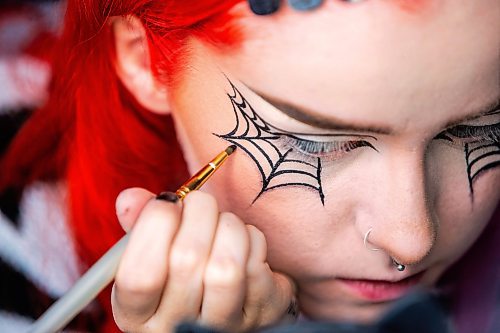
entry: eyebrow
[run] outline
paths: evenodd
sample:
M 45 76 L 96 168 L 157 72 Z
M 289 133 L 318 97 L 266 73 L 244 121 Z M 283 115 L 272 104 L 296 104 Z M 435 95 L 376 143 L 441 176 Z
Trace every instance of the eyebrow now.
M 335 119 L 331 117 L 325 117 L 318 113 L 309 109 L 291 104 L 266 95 L 245 84 L 248 89 L 267 102 L 290 117 L 305 124 L 318 128 L 332 130 L 344 131 L 365 132 L 379 134 L 384 134 L 388 135 L 393 133 L 393 130 L 387 127 L 356 124 L 351 124 L 339 119 Z
M 297 106 L 269 96 L 260 92 L 246 84 L 245 85 L 246 87 L 258 96 L 276 108 L 290 117 L 305 124 L 318 128 L 332 130 L 362 132 L 389 135 L 394 134 L 394 130 L 388 127 L 348 123 L 342 120 L 323 116 L 319 113 L 306 108 Z M 492 102 L 481 108 L 472 115 L 468 115 L 464 117 L 452 120 L 446 126 L 446 128 L 455 126 L 463 122 L 473 120 L 481 117 L 494 111 L 500 107 L 500 95 Z

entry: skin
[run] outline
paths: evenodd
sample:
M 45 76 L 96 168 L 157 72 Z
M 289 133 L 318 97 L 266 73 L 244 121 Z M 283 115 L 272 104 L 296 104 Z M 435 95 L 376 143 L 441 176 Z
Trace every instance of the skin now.
M 213 134 L 227 134 L 235 125 L 234 114 L 227 93 L 232 91 L 226 76 L 233 82 L 261 117 L 288 131 L 319 133 L 326 131 L 293 120 L 253 93 L 250 87 L 276 99 L 314 111 L 317 117 L 353 124 L 390 129 L 391 134 L 374 134 L 376 150 L 365 148 L 358 149 L 324 165 L 322 176 L 325 204 L 320 203 L 317 192 L 301 187 L 288 187 L 267 192 L 252 204 L 262 185 L 257 165 L 240 149 L 205 186 L 202 193 L 192 194 L 182 203 L 175 204 L 151 200 L 152 194 L 139 189 L 126 190 L 117 200 L 120 221 L 127 230 L 135 224 L 133 236 L 118 271 L 113 299 L 115 317 L 120 327 L 129 331 L 159 332 L 181 319 L 195 320 L 234 330 L 241 330 L 286 319 L 286 309 L 293 298 L 293 286 L 279 271 L 295 281 L 301 312 L 313 319 L 335 319 L 368 322 L 375 320 L 392 302 L 372 302 L 354 293 L 337 278 L 398 281 L 423 271 L 420 285 L 432 288 L 444 271 L 466 252 L 483 231 L 499 202 L 500 169 L 490 169 L 474 181 L 474 201 L 470 194 L 462 145 L 452 145 L 433 139 L 452 122 L 478 113 L 481 108 L 498 100 L 500 59 L 497 46 L 500 5 L 494 0 L 472 1 L 442 0 L 416 15 L 384 1 L 369 1 L 352 7 L 330 0 L 319 9 L 309 13 L 299 13 L 285 7 L 273 16 L 261 17 L 251 14 L 244 5 L 233 8 L 242 14 L 241 25 L 248 37 L 241 48 L 223 52 L 196 40 L 191 41 L 192 54 L 186 74 L 178 89 L 171 91 L 171 109 L 190 170 L 195 171 L 229 144 Z M 241 311 L 255 314 L 260 305 L 268 317 L 242 316 Z M 403 273 L 395 270 L 391 257 L 408 266 Z M 362 240 L 370 228 L 369 247 L 380 248 L 376 253 L 366 248 Z M 216 266 L 218 260 L 229 262 L 229 266 Z M 186 295 L 177 290 L 193 290 L 193 295 Z M 170 304 L 190 304 L 174 308 Z M 244 302 L 253 297 L 251 304 Z

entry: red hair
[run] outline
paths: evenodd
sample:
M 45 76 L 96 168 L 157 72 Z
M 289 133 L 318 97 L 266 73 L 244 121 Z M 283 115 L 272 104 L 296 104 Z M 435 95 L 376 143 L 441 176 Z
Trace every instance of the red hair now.
M 242 38 L 228 11 L 238 0 L 210 0 L 182 1 L 160 0 L 68 0 L 63 34 L 52 52 L 53 79 L 50 88 L 50 98 L 44 107 L 36 111 L 25 125 L 0 162 L 0 192 L 9 189 L 19 190 L 37 180 L 66 181 L 69 190 L 70 222 L 81 259 L 88 267 L 124 234 L 115 217 L 114 202 L 119 192 L 127 187 L 140 186 L 155 192 L 175 188 L 187 177 L 186 169 L 170 117 L 156 114 L 142 108 L 121 84 L 115 72 L 114 63 L 115 54 L 112 28 L 106 21 L 111 16 L 135 15 L 143 22 L 148 38 L 152 69 L 173 88 L 181 74 L 186 52 L 186 42 L 189 37 L 194 36 L 220 47 L 237 44 Z M 468 268 L 460 283 L 462 293 L 457 292 L 455 315 L 465 329 L 469 323 L 485 322 L 483 314 L 491 311 L 492 307 L 481 294 L 473 305 L 477 312 L 476 321 L 469 320 L 475 313 L 466 314 L 472 309 L 468 302 L 473 291 L 466 283 L 477 282 L 482 276 L 489 278 L 476 286 L 492 285 L 498 289 L 498 281 L 490 281 L 497 276 L 489 270 L 497 267 L 499 258 L 496 250 L 500 234 L 500 207 L 486 232 L 456 268 Z M 118 331 L 112 319 L 110 305 L 110 293 L 108 288 L 99 298 L 107 316 L 101 331 Z M 478 274 L 477 266 L 489 274 Z M 486 309 L 476 306 L 479 302 L 486 305 Z M 454 274 L 450 279 L 457 282 Z
M 146 30 L 151 56 L 152 69 L 172 86 L 181 72 L 187 38 L 193 35 L 218 46 L 233 45 L 240 40 L 238 30 L 234 28 L 228 10 L 239 0 L 169 1 L 129 0 L 120 1 L 86 0 L 68 0 L 63 34 L 56 44 L 52 61 L 53 77 L 50 87 L 50 97 L 45 106 L 35 112 L 10 146 L 0 165 L 0 191 L 8 189 L 19 190 L 37 180 L 64 180 L 68 187 L 70 212 L 69 221 L 80 258 L 86 266 L 91 265 L 124 234 L 117 221 L 114 206 L 116 195 L 125 188 L 135 186 L 145 187 L 154 192 L 175 188 L 187 178 L 186 167 L 175 134 L 171 116 L 158 115 L 142 108 L 121 84 L 116 74 L 114 66 L 115 53 L 112 27 L 108 22 L 108 17 L 134 15 L 141 20 Z M 110 313 L 109 288 L 99 298 L 107 313 L 104 331 L 117 331 Z

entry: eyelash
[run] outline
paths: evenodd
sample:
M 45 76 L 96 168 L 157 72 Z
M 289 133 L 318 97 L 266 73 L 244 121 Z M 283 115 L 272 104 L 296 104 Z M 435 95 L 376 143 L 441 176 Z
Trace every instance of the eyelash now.
M 457 143 L 461 145 L 466 143 L 479 142 L 500 142 L 500 123 L 495 124 L 480 126 L 459 125 L 444 131 L 439 134 L 435 139 L 440 139 L 448 141 L 452 143 Z
M 287 137 L 285 140 L 285 144 L 296 152 L 307 158 L 325 158 L 329 160 L 337 159 L 341 157 L 345 154 L 359 148 L 368 147 L 377 150 L 372 144 L 365 140 L 345 141 L 316 141 L 304 139 L 296 137 Z
M 378 151 L 372 144 L 364 140 L 330 141 L 319 141 L 309 140 L 294 136 L 286 136 L 285 140 L 285 145 L 305 158 L 320 158 L 330 160 L 335 160 L 341 158 L 345 154 L 359 148 L 366 147 L 372 148 L 373 150 Z M 484 143 L 489 142 L 500 143 L 500 123 L 496 123 L 491 125 L 476 126 L 466 125 L 458 125 L 444 131 L 437 135 L 434 139 L 440 139 L 462 146 L 468 143 Z

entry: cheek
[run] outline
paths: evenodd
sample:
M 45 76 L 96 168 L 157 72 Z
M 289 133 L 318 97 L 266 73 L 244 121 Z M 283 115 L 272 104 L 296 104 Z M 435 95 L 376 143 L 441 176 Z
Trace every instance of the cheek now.
M 439 227 L 436 246 L 433 251 L 435 257 L 450 264 L 456 260 L 468 250 L 480 235 L 490 220 L 500 200 L 499 186 L 500 182 L 500 172 L 498 168 L 490 170 L 476 179 L 473 184 L 474 194 L 471 194 L 466 169 L 466 165 L 463 152 L 458 149 L 451 148 L 445 145 L 439 145 L 433 152 L 432 156 L 436 162 L 429 163 L 428 168 L 430 175 L 429 187 L 430 199 L 435 216 L 435 222 Z M 440 156 L 439 162 L 436 156 Z
M 254 225 L 265 234 L 268 246 L 268 259 L 271 266 L 275 269 L 287 272 L 295 277 L 319 274 L 332 273 L 345 259 L 345 254 L 348 249 L 343 249 L 348 243 L 350 236 L 347 232 L 352 226 L 351 206 L 352 202 L 340 195 L 327 196 L 325 206 L 322 205 L 315 190 L 298 186 L 288 186 L 266 192 L 253 203 L 262 187 L 262 180 L 258 170 L 253 160 L 240 150 L 235 158 L 228 162 L 223 176 L 210 182 L 208 189 L 217 197 L 221 210 L 228 210 L 238 215 L 245 223 Z M 338 192 L 344 192 L 346 188 L 339 188 Z M 338 187 L 343 185 L 337 182 Z
M 463 148 L 455 146 L 450 146 L 439 141 L 434 141 L 431 146 L 426 157 L 426 183 L 429 203 L 434 210 L 438 212 L 440 216 L 454 215 L 467 216 L 474 215 L 475 219 L 480 221 L 491 215 L 491 211 L 495 208 L 500 197 L 499 185 L 500 183 L 500 169 L 498 166 L 486 170 L 471 180 L 468 173 L 469 166 L 466 159 L 466 155 Z M 475 164 L 471 171 L 478 171 L 477 165 L 487 165 L 489 164 L 480 162 Z
M 172 112 L 174 117 L 178 138 L 180 142 L 189 168 L 191 173 L 196 171 L 203 165 L 213 158 L 216 154 L 228 147 L 230 143 L 216 135 L 221 134 L 226 132 L 234 126 L 234 117 L 231 105 L 222 85 L 218 85 L 218 75 L 212 74 L 212 75 L 206 74 L 207 78 L 203 80 L 195 76 L 187 82 L 184 82 L 175 92 L 172 102 L 173 108 Z M 207 83 L 212 81 L 213 85 Z
M 300 274 L 317 272 L 320 265 L 325 262 L 323 256 L 330 253 L 328 260 L 335 260 L 333 253 L 338 253 L 333 249 L 339 244 L 336 236 L 338 229 L 335 225 L 334 220 L 327 217 L 315 194 L 302 189 L 294 188 L 286 188 L 268 192 L 252 206 L 239 212 L 247 223 L 255 225 L 265 234 L 268 246 L 268 260 L 272 267 L 295 274 Z
M 489 202 L 485 203 L 479 202 L 477 208 L 472 211 L 467 208 L 463 209 L 458 207 L 470 207 L 465 200 L 460 201 L 455 201 L 453 205 L 445 206 L 441 206 L 438 212 L 439 216 L 439 229 L 437 237 L 437 241 L 432 253 L 432 257 L 436 261 L 440 262 L 444 267 L 448 267 L 460 258 L 474 243 L 479 237 L 487 225 L 494 210 L 494 206 Z

